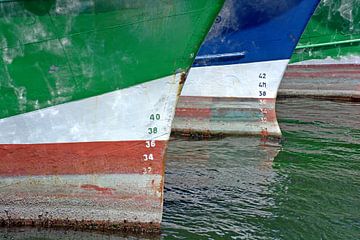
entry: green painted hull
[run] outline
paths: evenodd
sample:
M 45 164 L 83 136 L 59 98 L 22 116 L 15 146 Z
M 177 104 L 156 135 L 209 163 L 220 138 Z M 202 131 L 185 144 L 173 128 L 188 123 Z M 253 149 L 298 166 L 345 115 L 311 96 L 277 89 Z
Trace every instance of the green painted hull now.
M 3 1 L 0 4 L 0 119 L 11 116 L 63 103 L 86 98 L 128 87 L 173 74 L 179 71 L 187 71 L 191 65 L 205 34 L 211 26 L 213 20 L 223 4 L 222 0 L 211 1 L 207 0 L 167 0 L 163 1 L 131 0 L 110 1 L 106 0 L 84 1 L 56 0 L 50 1 Z
M 292 57 L 291 62 L 296 62 L 314 59 L 324 59 L 329 58 L 334 59 L 338 59 L 346 57 L 360 56 L 360 0 L 335 0 L 329 1 L 323 0 L 319 5 L 302 36 Z

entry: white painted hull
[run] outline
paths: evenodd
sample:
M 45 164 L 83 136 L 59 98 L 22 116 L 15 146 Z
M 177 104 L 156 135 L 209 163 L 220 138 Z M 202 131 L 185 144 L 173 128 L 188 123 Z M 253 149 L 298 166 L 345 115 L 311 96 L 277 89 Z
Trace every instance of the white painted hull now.
M 275 110 L 275 102 L 279 86 L 287 66 L 289 60 L 277 60 L 275 61 L 269 61 L 252 63 L 216 66 L 197 67 L 191 69 L 183 89 L 179 102 L 177 106 L 176 115 L 173 125 L 173 131 L 181 133 L 192 133 L 209 135 L 216 134 L 250 135 L 281 136 L 281 132 L 277 122 Z M 208 111 L 208 115 L 204 116 L 204 111 Z
M 0 224 L 16 224 L 18 221 L 26 225 L 31 224 L 42 225 L 49 222 L 55 225 L 76 225 L 83 221 L 107 227 L 116 226 L 120 229 L 134 223 L 149 224 L 145 227 L 159 228 L 162 216 L 163 196 L 164 158 L 180 87 L 181 73 L 174 76 L 169 76 L 132 87 L 93 97 L 63 104 L 7 118 L 0 120 Z
M 115 141 L 148 140 L 152 139 L 161 140 L 166 140 L 169 138 L 173 116 L 179 90 L 180 74 L 174 76 L 170 76 L 155 80 L 142 84 L 93 97 L 77 101 L 66 103 L 11 117 L 0 119 L 0 144 L 24 144 L 47 143 L 90 142 L 103 141 Z M 147 129 L 154 126 L 154 121 L 150 119 L 151 114 L 160 114 L 160 119 L 156 121 L 157 133 L 149 135 Z
M 276 94 L 288 63 L 288 60 L 278 60 L 276 61 L 270 61 L 251 63 L 229 65 L 211 66 L 191 68 L 181 94 L 181 96 L 215 97 L 249 98 L 253 98 L 257 99 L 264 98 L 276 98 Z M 261 82 L 266 82 L 266 87 L 258 87 Z M 259 91 L 266 91 L 265 95 L 260 95 Z M 265 78 L 259 78 L 260 74 L 265 74 Z

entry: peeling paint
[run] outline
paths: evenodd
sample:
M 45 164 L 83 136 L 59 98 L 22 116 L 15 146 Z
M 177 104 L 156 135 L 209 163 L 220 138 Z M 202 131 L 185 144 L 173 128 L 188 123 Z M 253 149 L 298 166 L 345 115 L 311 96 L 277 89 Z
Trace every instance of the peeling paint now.
M 112 195 L 114 190 L 116 189 L 110 188 L 102 187 L 95 185 L 89 184 L 85 184 L 80 186 L 82 189 L 89 190 L 94 190 L 101 193 L 102 194 L 108 195 Z M 154 181 L 153 179 L 152 181 Z

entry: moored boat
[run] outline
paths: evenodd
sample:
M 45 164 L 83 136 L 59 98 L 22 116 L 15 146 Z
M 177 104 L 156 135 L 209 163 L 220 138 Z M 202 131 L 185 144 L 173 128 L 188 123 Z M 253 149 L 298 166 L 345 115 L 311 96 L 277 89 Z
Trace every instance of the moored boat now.
M 249 1 L 243 1 L 227 0 L 220 14 L 200 50 L 184 86 L 176 111 L 176 115 L 173 125 L 173 131 L 183 134 L 216 135 L 220 134 L 280 136 L 281 132 L 277 122 L 275 110 L 275 101 L 278 88 L 291 55 L 307 23 L 319 1 L 315 0 L 280 0 L 274 1 L 262 0 L 253 2 Z
M 297 46 L 291 59 L 291 63 L 300 62 L 307 64 L 342 64 L 360 64 L 360 10 L 359 6 L 360 2 L 357 0 L 338 0 L 328 1 L 322 0 L 309 22 Z
M 186 73 L 192 63 L 198 49 L 223 4 L 223 0 L 129 1 L 114 1 L 96 0 L 74 1 L 61 0 L 45 1 L 13 1 L 1 0 L 0 5 L 0 186 L 0 225 L 32 225 L 103 229 L 115 229 L 131 231 L 157 231 L 161 223 L 163 200 L 164 155 L 169 137 L 177 99 Z
M 360 96 L 360 9 L 358 0 L 348 0 L 344 1 L 336 0 L 331 1 L 321 1 L 313 16 L 309 22 L 297 46 L 291 59 L 291 63 L 288 68 L 279 92 L 280 96 L 310 97 L 336 99 L 351 100 L 359 101 Z

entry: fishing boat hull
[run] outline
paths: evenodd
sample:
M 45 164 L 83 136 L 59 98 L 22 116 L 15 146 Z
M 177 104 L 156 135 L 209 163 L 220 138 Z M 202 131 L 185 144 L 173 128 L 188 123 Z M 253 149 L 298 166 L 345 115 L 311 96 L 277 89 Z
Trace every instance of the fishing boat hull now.
M 0 225 L 25 225 L 58 226 L 104 230 L 121 230 L 135 232 L 153 232 L 159 230 L 162 215 L 165 154 L 176 104 L 185 76 L 201 43 L 222 5 L 223 1 L 175 1 L 167 3 L 160 1 L 127 1 L 111 2 L 98 0 L 77 2 L 55 1 L 40 6 L 36 1 L 1 2 L 0 26 L 4 31 L 1 41 L 0 132 Z
M 293 50 L 317 4 L 317 0 L 276 1 L 278 2 L 260 1 L 255 3 L 227 0 L 213 27 L 202 46 L 190 71 L 179 101 L 173 126 L 173 131 L 180 134 L 213 135 L 246 135 L 281 136 L 281 132 L 277 122 L 275 111 L 275 101 L 280 83 Z M 204 111 L 207 111 L 207 116 L 203 115 Z

